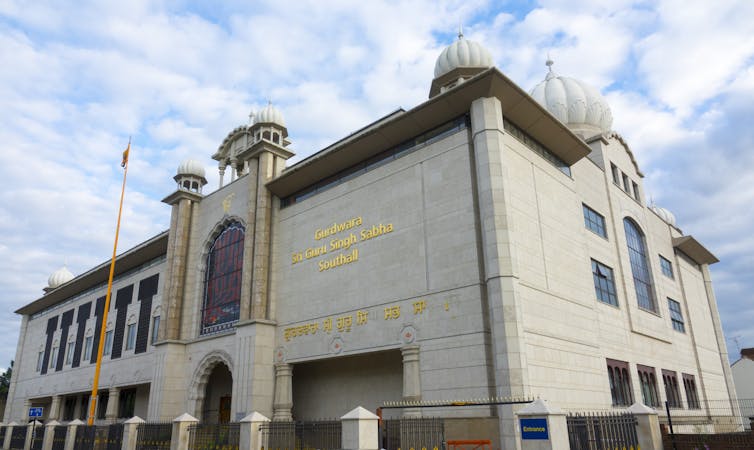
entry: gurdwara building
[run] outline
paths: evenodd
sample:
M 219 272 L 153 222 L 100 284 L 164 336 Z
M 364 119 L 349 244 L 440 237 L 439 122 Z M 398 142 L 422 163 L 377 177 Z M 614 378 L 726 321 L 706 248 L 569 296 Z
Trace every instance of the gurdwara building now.
M 85 417 L 102 326 L 106 327 L 97 417 L 107 421 L 136 415 L 149 420 L 168 420 L 187 412 L 205 422 L 233 421 L 255 411 L 275 420 L 337 417 L 359 405 L 373 410 L 389 401 L 430 401 L 500 397 L 541 397 L 563 409 L 622 407 L 637 402 L 656 407 L 666 400 L 676 408 L 703 409 L 707 401 L 734 398 L 728 359 L 708 267 L 718 259 L 692 236 L 684 234 L 669 211 L 647 203 L 642 171 L 626 141 L 612 129 L 612 111 L 599 91 L 576 79 L 558 75 L 550 67 L 544 80 L 528 93 L 505 76 L 482 46 L 461 36 L 438 56 L 428 100 L 409 110 L 398 109 L 293 165 L 285 164 L 293 155 L 283 114 L 271 104 L 255 114 L 250 124 L 233 128 L 211 157 L 218 162 L 219 188 L 209 193 L 203 165 L 189 159 L 179 165 L 174 190 L 162 200 L 171 206 L 170 229 L 118 255 L 108 321 L 102 325 L 109 261 L 75 277 L 64 268 L 52 275 L 44 295 L 17 310 L 22 323 L 4 421 L 25 421 L 29 406 L 43 406 L 45 419 L 68 420 Z M 515 429 L 508 408 L 486 407 L 433 409 L 431 415 L 487 418 L 503 431 Z M 386 414 L 426 415 L 419 407 Z

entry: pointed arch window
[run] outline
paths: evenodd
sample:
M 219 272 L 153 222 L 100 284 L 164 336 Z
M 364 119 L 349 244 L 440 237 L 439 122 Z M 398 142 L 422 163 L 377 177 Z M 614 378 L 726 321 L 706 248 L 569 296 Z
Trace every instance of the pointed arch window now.
M 226 227 L 215 239 L 211 245 L 207 259 L 204 300 L 202 309 L 201 334 L 210 334 L 230 328 L 239 318 L 244 238 L 244 228 L 239 222 L 233 222 Z
M 631 267 L 638 303 L 639 307 L 650 311 L 657 312 L 657 308 L 649 263 L 647 256 L 647 250 L 645 236 L 635 223 L 630 218 L 624 218 L 624 225 Z

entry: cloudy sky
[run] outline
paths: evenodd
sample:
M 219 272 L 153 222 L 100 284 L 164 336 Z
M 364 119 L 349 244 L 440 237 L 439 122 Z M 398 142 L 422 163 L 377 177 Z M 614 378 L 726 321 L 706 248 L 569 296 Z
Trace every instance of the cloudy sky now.
M 210 156 L 232 128 L 248 122 L 248 114 L 271 100 L 284 114 L 298 160 L 399 107 L 410 108 L 426 99 L 437 54 L 454 39 L 460 23 L 467 38 L 484 43 L 500 69 L 527 91 L 545 77 L 548 51 L 558 73 L 582 79 L 602 90 L 613 110 L 614 128 L 628 140 L 645 174 L 645 189 L 657 204 L 673 211 L 683 232 L 694 235 L 722 260 L 711 269 L 730 354 L 737 355 L 739 347 L 754 347 L 754 125 L 754 3 L 750 0 L 664 0 L 660 1 L 596 0 L 489 1 L 477 0 L 330 1 L 326 0 L 197 2 L 132 0 L 121 2 L 0 0 L 0 269 L 0 367 L 14 357 L 20 319 L 11 312 L 40 296 L 50 274 L 64 264 L 76 275 L 110 258 L 121 182 L 120 155 L 131 135 L 133 147 L 119 252 L 168 228 L 169 207 L 159 201 L 174 189 L 172 177 L 183 158 L 194 157 L 207 165 L 210 187 L 217 187 L 217 172 Z

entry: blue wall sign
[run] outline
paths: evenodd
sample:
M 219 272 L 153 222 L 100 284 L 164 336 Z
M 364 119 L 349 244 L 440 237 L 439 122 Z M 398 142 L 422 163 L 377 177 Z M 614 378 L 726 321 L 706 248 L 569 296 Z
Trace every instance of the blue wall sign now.
M 521 434 L 521 438 L 524 440 L 549 440 L 547 424 L 547 419 L 544 418 L 528 419 L 520 418 Z
M 32 418 L 41 418 L 43 415 L 43 407 L 30 407 L 29 410 L 28 416 Z

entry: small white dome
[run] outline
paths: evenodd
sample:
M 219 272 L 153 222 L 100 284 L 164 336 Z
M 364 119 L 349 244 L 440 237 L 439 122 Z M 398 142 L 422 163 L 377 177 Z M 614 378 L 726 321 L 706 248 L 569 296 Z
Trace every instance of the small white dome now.
M 649 208 L 656 213 L 661 219 L 667 223 L 672 226 L 676 226 L 676 219 L 673 213 L 668 210 L 664 208 L 654 205 Z
M 74 278 L 74 275 L 68 270 L 66 266 L 64 266 L 54 272 L 48 279 L 48 288 L 54 289 L 70 281 Z
M 531 90 L 530 95 L 553 115 L 570 128 L 575 129 L 584 128 L 605 133 L 610 131 L 613 119 L 609 105 L 598 90 L 579 80 L 573 78 L 556 75 L 552 70 L 552 61 L 548 59 L 547 64 L 549 71 L 545 79 Z
M 443 50 L 436 61 L 434 72 L 434 77 L 437 78 L 459 67 L 469 67 L 488 68 L 494 66 L 494 61 L 489 51 L 480 44 L 476 42 L 465 39 L 462 33 L 459 33 L 457 40 Z
M 192 159 L 186 159 L 179 165 L 177 171 L 177 175 L 191 175 L 196 176 L 201 178 L 205 178 L 205 171 L 204 167 L 201 163 L 196 160 Z
M 263 123 L 270 123 L 278 125 L 282 127 L 286 127 L 283 115 L 280 111 L 270 103 L 269 104 L 256 113 L 254 115 L 253 125 Z

